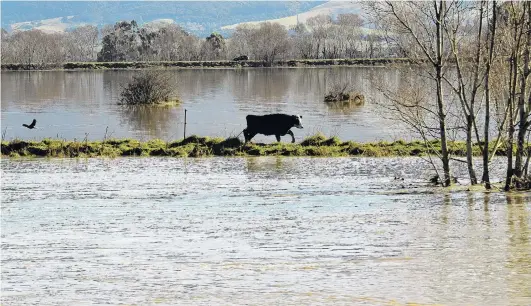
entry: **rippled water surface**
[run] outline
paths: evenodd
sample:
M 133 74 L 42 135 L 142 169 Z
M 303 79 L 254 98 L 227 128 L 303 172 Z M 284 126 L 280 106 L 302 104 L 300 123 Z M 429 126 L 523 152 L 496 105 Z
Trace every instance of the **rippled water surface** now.
M 120 138 L 127 137 L 138 139 L 162 138 L 167 141 L 183 137 L 184 109 L 187 109 L 187 134 L 228 137 L 240 133 L 246 126 L 245 116 L 249 114 L 264 114 L 278 112 L 303 115 L 304 130 L 294 130 L 297 141 L 321 131 L 327 135 L 336 135 L 345 140 L 368 141 L 402 139 L 408 137 L 394 122 L 383 118 L 381 110 L 369 99 L 379 99 L 379 95 L 368 80 L 371 75 L 394 85 L 399 79 L 397 69 L 385 68 L 341 67 L 337 68 L 314 68 L 214 69 L 204 69 L 170 70 L 173 81 L 183 103 L 177 107 L 169 108 L 130 109 L 118 106 L 122 87 L 139 71 L 44 71 L 24 72 L 2 71 L 1 122 L 2 132 L 6 130 L 6 138 L 39 139 L 47 137 L 59 137 L 69 139 L 103 139 L 108 126 L 108 136 Z M 363 93 L 367 98 L 365 105 L 344 107 L 323 102 L 327 87 L 336 82 L 351 84 L 355 90 Z M 33 118 L 37 118 L 39 130 L 30 130 L 22 127 L 22 123 L 30 123 Z M 276 138 L 257 135 L 256 141 L 274 141 Z
M 407 303 L 461 305 L 531 305 L 531 299 L 531 196 L 527 194 L 444 192 L 425 187 L 423 182 L 430 173 L 421 159 L 317 158 L 272 158 L 230 158 L 184 159 L 155 158 L 2 160 L 2 272 L 2 305 L 160 304 L 173 305 L 216 305 L 239 304 L 268 305 L 335 304 L 352 305 L 401 305 Z M 466 169 L 460 169 L 456 175 L 465 177 Z M 502 174 L 501 166 L 492 175 Z

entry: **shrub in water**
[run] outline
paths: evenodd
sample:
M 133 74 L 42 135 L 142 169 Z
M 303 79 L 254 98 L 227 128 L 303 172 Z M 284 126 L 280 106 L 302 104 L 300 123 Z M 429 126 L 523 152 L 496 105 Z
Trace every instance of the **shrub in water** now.
M 168 102 L 175 99 L 175 92 L 172 86 L 168 73 L 160 71 L 142 71 L 139 75 L 134 76 L 132 81 L 122 90 L 121 97 L 121 103 L 127 105 L 151 105 L 163 102 Z
M 365 100 L 364 96 L 360 93 L 353 90 L 352 86 L 348 83 L 343 83 L 335 82 L 328 86 L 328 91 L 324 99 L 325 102 L 336 102 L 351 103 L 356 105 L 360 105 L 364 104 Z

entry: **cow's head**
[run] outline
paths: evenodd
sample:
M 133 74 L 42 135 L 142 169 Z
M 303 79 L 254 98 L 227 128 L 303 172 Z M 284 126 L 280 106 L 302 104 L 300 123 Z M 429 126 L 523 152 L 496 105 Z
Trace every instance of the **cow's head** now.
M 302 122 L 302 116 L 296 115 L 293 116 L 295 120 L 294 125 L 294 127 L 296 127 L 300 129 L 304 128 L 303 127 Z

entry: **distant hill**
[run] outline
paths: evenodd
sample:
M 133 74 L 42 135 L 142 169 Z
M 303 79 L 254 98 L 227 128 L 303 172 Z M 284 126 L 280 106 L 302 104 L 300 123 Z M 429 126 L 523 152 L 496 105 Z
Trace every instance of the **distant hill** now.
M 265 21 L 275 22 L 283 25 L 288 28 L 294 26 L 298 23 L 305 23 L 307 19 L 321 14 L 328 15 L 334 17 L 339 14 L 350 13 L 354 13 L 363 17 L 364 11 L 359 1 L 330 1 L 316 6 L 308 10 L 299 10 L 298 14 L 293 14 L 289 16 L 284 16 L 280 18 L 259 20 L 255 20 L 250 22 L 245 22 L 237 23 L 221 27 L 224 30 L 233 30 L 239 25 L 243 25 L 243 24 L 252 26 Z
M 9 31 L 37 28 L 49 32 L 64 31 L 85 24 L 95 25 L 99 27 L 122 20 L 135 20 L 140 24 L 153 22 L 157 23 L 172 22 L 179 24 L 192 33 L 201 36 L 206 36 L 215 31 L 227 34 L 230 29 L 222 29 L 223 26 L 251 21 L 276 19 L 289 16 L 308 11 L 315 7 L 325 3 L 325 1 L 301 1 L 295 2 L 271 1 L 127 1 L 1 1 L 1 27 Z

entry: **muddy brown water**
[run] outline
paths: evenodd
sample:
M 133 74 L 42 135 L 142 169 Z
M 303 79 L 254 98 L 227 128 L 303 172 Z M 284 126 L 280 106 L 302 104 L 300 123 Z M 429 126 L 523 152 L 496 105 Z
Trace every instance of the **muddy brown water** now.
M 335 135 L 345 140 L 370 141 L 401 139 L 408 138 L 408 134 L 398 127 L 396 123 L 385 118 L 374 103 L 368 103 L 369 99 L 381 99 L 368 80 L 371 74 L 390 83 L 398 82 L 398 70 L 389 68 L 341 67 L 331 68 L 320 68 L 206 69 L 171 70 L 172 78 L 183 102 L 179 107 L 167 108 L 132 109 L 118 106 L 122 87 L 139 71 L 39 71 L 25 72 L 5 71 L 1 73 L 2 80 L 1 105 L 2 132 L 6 131 L 6 138 L 37 139 L 52 137 L 99 140 L 104 138 L 108 126 L 108 136 L 119 138 L 132 138 L 144 140 L 155 138 L 167 140 L 179 139 L 183 136 L 184 110 L 187 109 L 187 135 L 215 136 L 226 137 L 240 133 L 245 127 L 245 116 L 249 114 L 263 114 L 279 112 L 303 115 L 304 130 L 294 129 L 297 142 L 320 131 L 327 135 Z M 333 82 L 348 82 L 367 97 L 367 103 L 361 106 L 343 106 L 323 103 L 327 88 Z M 37 129 L 31 130 L 22 127 L 22 123 L 30 123 L 33 118 L 38 119 Z M 258 135 L 255 141 L 272 142 L 274 137 L 265 137 Z M 284 141 L 292 141 L 289 136 Z
M 302 305 L 402 305 L 407 303 L 455 305 L 531 305 L 531 194 L 447 192 L 424 186 L 430 169 L 420 158 L 298 158 L 264 157 L 259 158 L 216 158 L 194 159 L 150 158 L 84 159 L 2 159 L 1 257 L 2 305 L 83 305 L 87 304 L 166 305 Z M 498 160 L 493 163 L 493 177 L 503 177 L 503 163 Z M 455 164 L 457 177 L 466 177 L 466 169 Z

